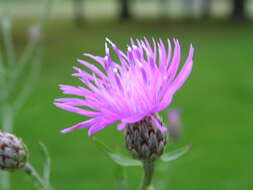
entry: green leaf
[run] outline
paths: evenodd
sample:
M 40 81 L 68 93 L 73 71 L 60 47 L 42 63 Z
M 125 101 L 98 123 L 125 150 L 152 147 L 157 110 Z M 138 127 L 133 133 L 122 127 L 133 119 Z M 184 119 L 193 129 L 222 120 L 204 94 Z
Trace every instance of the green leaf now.
M 151 185 L 147 187 L 147 190 L 155 190 L 155 189 L 153 185 Z
M 111 153 L 110 156 L 113 161 L 122 166 L 142 166 L 142 163 L 140 161 L 132 159 L 128 157 L 121 155 L 117 153 Z
M 170 162 L 176 160 L 185 154 L 190 150 L 191 146 L 192 145 L 186 145 L 186 146 L 171 152 L 163 154 L 161 157 L 161 160 L 164 162 Z
M 48 184 L 49 184 L 50 179 L 51 167 L 51 161 L 48 150 L 44 143 L 40 142 L 39 143 L 42 155 L 44 160 L 43 169 L 43 177 Z
M 123 166 L 142 166 L 142 164 L 141 162 L 128 157 L 120 154 L 119 153 L 115 153 L 106 145 L 105 144 L 94 137 L 92 139 L 100 150 L 101 150 L 108 155 L 111 160 L 112 160 L 117 164 Z

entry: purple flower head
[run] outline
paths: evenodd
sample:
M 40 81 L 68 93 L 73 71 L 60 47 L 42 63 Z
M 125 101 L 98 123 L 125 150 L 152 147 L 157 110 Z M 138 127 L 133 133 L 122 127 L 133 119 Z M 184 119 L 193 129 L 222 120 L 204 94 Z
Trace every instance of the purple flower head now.
M 62 133 L 66 133 L 76 129 L 88 127 L 88 134 L 91 135 L 100 130 L 118 121 L 121 121 L 117 129 L 122 130 L 127 124 L 137 122 L 148 116 L 150 116 L 157 127 L 163 131 L 168 129 L 160 125 L 160 122 L 156 119 L 155 114 L 169 106 L 176 91 L 180 89 L 190 74 L 192 69 L 194 49 L 191 44 L 188 57 L 179 73 L 179 69 L 181 54 L 180 45 L 178 40 L 174 39 L 174 52 L 169 39 L 167 42 L 168 46 L 167 50 L 162 40 L 158 41 L 153 40 L 153 45 L 152 46 L 145 37 L 144 40 L 131 40 L 131 44 L 128 48 L 126 54 L 122 51 L 113 43 L 108 39 L 106 39 L 105 50 L 105 57 L 101 57 L 88 54 L 83 55 L 93 59 L 102 67 L 98 67 L 86 61 L 78 59 L 79 62 L 92 72 L 85 71 L 77 67 L 73 67 L 77 72 L 72 75 L 78 77 L 86 87 L 78 87 L 67 85 L 59 85 L 64 94 L 69 94 L 79 96 L 78 98 L 64 98 L 56 99 L 54 104 L 59 108 L 86 116 L 90 117 L 90 119 L 79 123 L 62 131 Z M 111 45 L 117 56 L 118 60 L 113 62 L 107 43 Z

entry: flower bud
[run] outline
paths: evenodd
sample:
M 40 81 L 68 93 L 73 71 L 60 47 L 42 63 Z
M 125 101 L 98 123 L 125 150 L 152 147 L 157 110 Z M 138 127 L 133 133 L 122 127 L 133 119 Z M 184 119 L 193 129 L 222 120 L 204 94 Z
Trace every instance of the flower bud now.
M 168 116 L 170 123 L 170 124 L 168 128 L 169 128 L 169 135 L 173 138 L 171 139 L 176 140 L 180 139 L 182 131 L 181 123 L 180 112 L 176 110 L 171 110 L 168 112 Z
M 23 144 L 22 140 L 11 134 L 0 131 L 0 167 L 2 170 L 6 170 L 11 171 L 22 169 L 25 165 L 27 161 L 28 153 L 25 144 Z
M 155 125 L 152 120 L 151 117 L 147 116 L 142 120 L 135 123 L 129 124 L 125 127 L 125 140 L 126 146 L 128 150 L 133 157 L 134 158 L 140 160 L 144 162 L 151 162 L 155 160 L 160 157 L 164 150 L 165 146 L 167 142 L 167 133 L 166 131 L 162 131 L 156 126 Z M 157 121 L 161 123 L 161 121 L 156 117 Z

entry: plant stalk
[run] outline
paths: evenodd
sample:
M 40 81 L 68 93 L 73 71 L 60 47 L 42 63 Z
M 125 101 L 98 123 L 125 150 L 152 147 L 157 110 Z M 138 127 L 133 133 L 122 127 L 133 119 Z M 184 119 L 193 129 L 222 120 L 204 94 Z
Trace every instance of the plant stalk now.
M 10 174 L 6 171 L 0 171 L 0 177 L 1 181 L 0 179 L 0 184 L 1 190 L 10 190 Z
M 144 175 L 140 190 L 148 190 L 151 185 L 152 179 L 154 172 L 154 162 L 144 162 L 143 165 L 144 171 Z
M 30 163 L 27 163 L 24 169 L 23 169 L 27 175 L 28 174 L 31 177 L 33 182 L 39 189 L 46 190 L 53 190 L 53 189 L 44 178 L 41 177 L 38 173 L 33 167 Z
M 13 129 L 13 115 L 11 107 L 8 103 L 5 103 L 5 105 L 3 105 L 2 114 L 3 114 L 2 119 L 2 130 L 5 132 L 9 132 L 11 133 Z M 10 174 L 8 172 L 4 171 L 0 171 L 0 189 L 3 190 L 10 190 Z

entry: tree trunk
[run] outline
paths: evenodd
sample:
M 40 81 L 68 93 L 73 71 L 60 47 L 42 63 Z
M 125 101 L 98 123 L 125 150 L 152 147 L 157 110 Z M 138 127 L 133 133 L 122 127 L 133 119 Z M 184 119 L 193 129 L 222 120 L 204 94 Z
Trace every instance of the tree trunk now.
M 168 0 L 159 0 L 159 15 L 160 19 L 166 19 L 168 16 Z
M 209 18 L 211 13 L 211 0 L 202 0 L 202 14 L 203 18 Z
M 183 0 L 182 3 L 183 3 L 183 7 L 184 15 L 187 20 L 190 19 L 194 18 L 193 17 L 194 11 L 194 2 L 195 4 L 194 0 Z
M 246 17 L 246 12 L 245 7 L 246 9 L 245 3 L 246 5 L 246 0 L 233 0 L 233 5 L 232 18 L 235 19 L 245 19 Z
M 84 5 L 82 4 L 84 4 L 84 0 L 73 0 L 74 16 L 74 20 L 77 27 L 82 28 L 84 24 L 84 8 L 83 10 Z
M 129 0 L 119 0 L 120 6 L 120 18 L 123 19 L 130 19 L 131 17 L 129 9 Z

